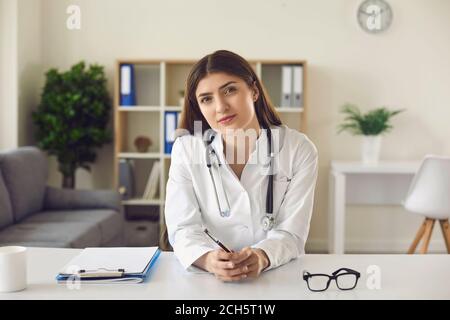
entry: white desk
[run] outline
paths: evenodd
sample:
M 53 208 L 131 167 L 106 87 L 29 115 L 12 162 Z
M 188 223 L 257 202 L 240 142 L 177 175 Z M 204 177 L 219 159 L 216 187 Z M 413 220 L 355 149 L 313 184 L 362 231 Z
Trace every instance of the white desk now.
M 389 205 L 397 205 L 401 204 L 407 194 L 413 177 L 420 165 L 421 161 L 407 162 L 381 162 L 377 165 L 371 166 L 364 165 L 360 162 L 350 162 L 332 161 L 329 179 L 329 192 L 328 247 L 330 253 L 341 254 L 345 252 L 344 246 L 345 234 L 345 210 L 346 204 Z
M 298 299 L 450 299 L 450 255 L 307 255 L 278 268 L 264 273 L 260 278 L 236 283 L 223 283 L 210 274 L 189 274 L 184 271 L 172 253 L 163 252 L 151 271 L 149 279 L 145 284 L 81 284 L 80 289 L 68 289 L 67 285 L 55 283 L 55 275 L 73 257 L 81 251 L 77 249 L 60 249 L 28 248 L 28 288 L 24 291 L 12 293 L 0 293 L 0 299 L 160 299 L 164 300 L 193 299 L 257 300 Z M 349 267 L 361 272 L 361 277 L 356 288 L 351 291 L 339 291 L 333 282 L 327 292 L 317 293 L 311 292 L 307 289 L 305 281 L 301 279 L 300 274 L 305 269 L 311 272 L 321 272 L 330 273 L 342 267 Z M 367 285 L 368 275 L 366 271 L 369 265 L 377 265 L 381 272 L 381 290 L 369 289 Z

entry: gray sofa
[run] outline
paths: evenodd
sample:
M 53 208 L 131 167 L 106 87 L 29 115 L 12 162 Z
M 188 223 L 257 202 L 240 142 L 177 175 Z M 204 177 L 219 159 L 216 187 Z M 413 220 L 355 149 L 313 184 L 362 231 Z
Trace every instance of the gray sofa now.
M 120 204 L 120 195 L 113 191 L 60 189 L 46 186 L 48 175 L 48 167 L 46 155 L 35 147 L 23 147 L 12 151 L 0 153 L 0 246 L 13 245 L 51 247 L 82 248 L 96 246 L 119 246 L 123 245 L 124 218 Z

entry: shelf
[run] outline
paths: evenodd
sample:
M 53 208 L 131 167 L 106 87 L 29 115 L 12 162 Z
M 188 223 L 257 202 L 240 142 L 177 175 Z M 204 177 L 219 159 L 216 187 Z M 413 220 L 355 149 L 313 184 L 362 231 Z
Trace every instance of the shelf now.
M 161 107 L 159 106 L 119 106 L 118 110 L 122 112 L 157 112 L 161 111 Z
M 122 112 L 159 112 L 163 110 L 168 111 L 177 111 L 181 112 L 183 107 L 179 106 L 167 106 L 163 107 L 159 106 L 120 106 L 119 105 L 118 110 Z
M 177 111 L 181 112 L 182 111 L 182 107 L 180 106 L 166 106 L 163 108 L 167 111 Z
M 289 113 L 300 113 L 304 112 L 304 108 L 294 107 L 277 107 L 275 108 L 278 112 Z
M 135 199 L 123 200 L 122 203 L 124 205 L 130 206 L 134 205 L 138 206 L 153 205 L 160 205 L 164 204 L 164 201 L 159 199 L 145 199 L 137 198 Z
M 160 153 L 144 153 L 128 152 L 118 153 L 118 158 L 135 159 L 158 159 L 162 156 L 161 155 Z

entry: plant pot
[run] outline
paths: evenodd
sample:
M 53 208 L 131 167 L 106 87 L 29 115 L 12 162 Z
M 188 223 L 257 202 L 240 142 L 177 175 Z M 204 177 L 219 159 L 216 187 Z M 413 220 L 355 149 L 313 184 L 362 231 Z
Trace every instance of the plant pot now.
M 370 165 L 375 165 L 378 163 L 380 155 L 381 143 L 381 135 L 377 135 L 375 136 L 363 136 L 361 152 L 362 160 L 363 164 Z

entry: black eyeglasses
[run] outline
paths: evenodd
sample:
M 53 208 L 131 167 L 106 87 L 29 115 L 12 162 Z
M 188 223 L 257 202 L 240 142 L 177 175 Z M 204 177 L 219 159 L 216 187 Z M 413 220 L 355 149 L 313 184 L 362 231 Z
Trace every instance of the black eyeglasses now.
M 360 273 L 354 270 L 346 268 L 341 268 L 334 272 L 330 275 L 324 274 L 312 274 L 307 271 L 303 271 L 303 278 L 307 283 L 309 290 L 316 292 L 324 291 L 327 290 L 332 280 L 335 280 L 337 287 L 341 290 L 350 290 L 355 288 L 360 277 Z

